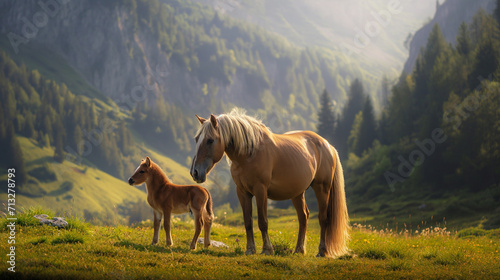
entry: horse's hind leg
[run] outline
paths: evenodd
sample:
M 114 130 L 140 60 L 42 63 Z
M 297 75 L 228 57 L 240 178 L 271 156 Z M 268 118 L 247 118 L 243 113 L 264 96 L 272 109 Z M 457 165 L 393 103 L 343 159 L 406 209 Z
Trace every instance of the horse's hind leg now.
M 328 224 L 328 216 L 327 211 L 329 194 L 329 190 L 326 184 L 314 182 L 312 186 L 318 201 L 318 217 L 321 230 L 320 237 L 320 244 L 319 244 L 317 257 L 326 257 L 327 251 L 325 240 L 326 236 L 326 231 Z
M 200 209 L 195 210 L 193 208 L 195 227 L 195 231 L 194 236 L 191 243 L 190 248 L 191 250 L 195 250 L 197 244 L 198 238 L 201 232 L 201 228 L 203 227 L 203 215 L 200 210 Z
M 299 223 L 299 230 L 297 244 L 295 249 L 295 253 L 299 253 L 306 254 L 305 241 L 306 233 L 309 215 L 309 211 L 304 197 L 304 192 L 302 194 L 292 199 L 292 202 L 297 212 L 298 219 Z
M 173 246 L 173 242 L 171 234 L 171 213 L 170 209 L 164 209 L 164 228 L 166 235 L 166 246 Z
M 206 212 L 208 211 L 203 211 L 203 215 L 204 237 L 204 247 L 206 248 L 210 246 L 211 244 L 210 238 L 212 222 L 212 217 Z
M 158 211 L 154 210 L 154 231 L 152 243 L 151 245 L 155 245 L 158 243 L 159 235 L 159 231 L 161 223 L 162 215 L 162 213 Z

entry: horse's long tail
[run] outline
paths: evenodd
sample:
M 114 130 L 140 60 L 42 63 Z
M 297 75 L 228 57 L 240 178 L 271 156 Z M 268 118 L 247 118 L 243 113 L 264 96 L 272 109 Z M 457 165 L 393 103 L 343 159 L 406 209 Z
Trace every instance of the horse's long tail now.
M 330 191 L 327 210 L 328 220 L 328 224 L 326 228 L 325 244 L 327 249 L 327 255 L 330 257 L 338 257 L 348 253 L 347 243 L 349 239 L 349 221 L 344 186 L 344 180 L 343 169 L 337 152 L 333 147 L 332 149 L 334 155 L 335 169 L 333 179 L 332 188 Z

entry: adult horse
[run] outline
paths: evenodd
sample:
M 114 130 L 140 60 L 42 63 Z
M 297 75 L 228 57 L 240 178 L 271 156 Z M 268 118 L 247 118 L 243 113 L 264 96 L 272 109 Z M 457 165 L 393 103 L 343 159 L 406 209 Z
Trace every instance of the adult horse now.
M 258 223 L 263 239 L 263 254 L 275 254 L 268 235 L 267 199 L 278 200 L 291 199 L 298 215 L 299 231 L 295 253 L 305 253 L 305 237 L 309 215 L 309 211 L 303 194 L 310 185 L 313 189 L 318 201 L 319 211 L 318 215 L 321 231 L 318 256 L 338 257 L 348 252 L 346 244 L 349 238 L 349 222 L 345 196 L 343 170 L 336 150 L 323 138 L 311 131 L 299 131 L 282 134 L 274 134 L 260 121 L 236 109 L 227 114 L 223 114 L 217 117 L 211 115 L 209 120 L 196 116 L 201 124 L 196 136 L 196 154 L 193 159 L 190 173 L 194 180 L 199 183 L 206 181 L 206 176 L 225 153 L 231 162 L 231 173 L 237 188 L 237 194 L 242 207 L 247 238 L 247 247 L 246 254 L 256 254 L 256 248 L 253 234 L 252 215 L 252 199 L 255 195 L 258 213 Z

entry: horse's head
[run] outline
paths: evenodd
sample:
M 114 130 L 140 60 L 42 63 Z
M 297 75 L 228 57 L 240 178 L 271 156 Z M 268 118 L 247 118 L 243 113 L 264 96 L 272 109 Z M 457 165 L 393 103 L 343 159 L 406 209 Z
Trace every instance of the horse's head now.
M 152 160 L 148 157 L 145 158 L 147 159 L 142 160 L 139 166 L 135 171 L 133 175 L 130 177 L 128 181 L 130 185 L 139 185 L 145 182 L 147 179 L 149 175 Z
M 209 121 L 196 115 L 202 126 L 195 138 L 196 144 L 195 156 L 194 156 L 190 172 L 193 179 L 198 183 L 202 183 L 206 181 L 206 177 L 216 163 L 220 161 L 224 154 L 225 150 L 224 151 L 225 146 L 222 140 L 217 120 L 215 116 L 212 114 Z

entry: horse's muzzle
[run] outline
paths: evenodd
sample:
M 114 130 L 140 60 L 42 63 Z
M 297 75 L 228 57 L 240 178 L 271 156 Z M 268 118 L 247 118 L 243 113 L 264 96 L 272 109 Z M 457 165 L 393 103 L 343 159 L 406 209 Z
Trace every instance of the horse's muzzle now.
M 203 172 L 199 172 L 198 169 L 194 168 L 191 173 L 191 175 L 194 181 L 198 183 L 204 183 L 206 180 L 206 172 L 202 171 Z
M 131 178 L 129 178 L 128 181 L 129 185 L 133 185 L 135 181 Z

